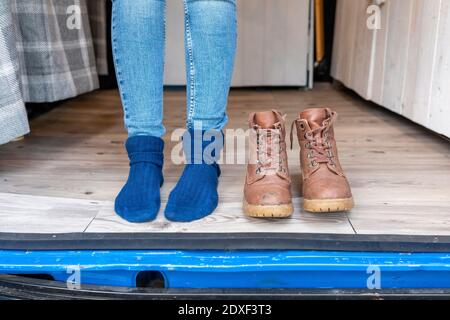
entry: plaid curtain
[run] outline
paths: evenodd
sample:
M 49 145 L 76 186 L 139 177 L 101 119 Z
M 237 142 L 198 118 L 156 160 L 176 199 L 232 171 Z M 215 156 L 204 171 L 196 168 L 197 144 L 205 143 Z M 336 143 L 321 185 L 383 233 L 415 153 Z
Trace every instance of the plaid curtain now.
M 105 0 L 0 0 L 0 145 L 29 132 L 24 102 L 51 102 L 70 98 L 99 88 L 97 63 L 102 74 L 107 74 L 106 15 Z M 97 57 L 94 50 L 98 51 Z M 89 1 L 89 13 L 87 3 Z
M 106 0 L 88 0 L 87 2 L 88 8 L 90 25 L 91 29 L 94 46 L 96 61 L 97 71 L 99 75 L 108 75 L 108 57 L 107 34 L 107 24 Z
M 10 2 L 1 0 L 0 3 L 0 145 L 29 132 L 26 110 L 22 98 L 19 81 L 19 69 L 18 56 L 15 45 L 14 28 L 11 12 Z
M 98 88 L 98 78 L 94 51 L 87 9 L 86 0 L 12 0 L 12 8 L 13 16 L 16 27 L 16 46 L 19 54 L 20 76 L 23 97 L 26 102 L 52 102 L 72 97 Z M 76 13 L 69 8 L 79 8 L 81 15 L 76 17 L 81 18 L 79 27 L 69 24 L 74 21 L 69 19 Z

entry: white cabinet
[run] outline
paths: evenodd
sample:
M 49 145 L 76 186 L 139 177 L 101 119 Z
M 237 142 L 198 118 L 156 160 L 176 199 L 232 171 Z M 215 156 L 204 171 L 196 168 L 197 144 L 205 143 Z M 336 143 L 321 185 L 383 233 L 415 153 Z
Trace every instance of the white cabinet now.
M 333 53 L 332 76 L 365 98 L 383 106 L 412 120 L 436 132 L 450 137 L 450 1 L 438 0 L 387 0 L 380 7 L 381 29 L 370 30 L 367 26 L 367 7 L 373 2 L 357 0 L 338 0 Z
M 310 51 L 309 30 L 310 0 L 238 0 L 237 4 L 238 24 L 238 47 L 232 86 L 308 86 L 308 55 Z M 171 85 L 185 85 L 185 79 L 183 38 L 184 34 L 183 9 L 181 0 L 167 0 L 167 38 L 165 83 Z

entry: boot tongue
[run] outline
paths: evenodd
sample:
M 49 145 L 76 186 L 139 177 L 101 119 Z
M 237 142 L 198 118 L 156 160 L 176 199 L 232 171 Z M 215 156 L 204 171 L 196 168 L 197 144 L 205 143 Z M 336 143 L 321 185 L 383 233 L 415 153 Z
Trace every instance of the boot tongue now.
M 322 127 L 323 123 L 327 118 L 327 109 L 323 108 L 318 108 L 314 109 L 308 109 L 300 113 L 300 118 L 308 121 L 309 127 L 313 130 L 318 129 L 316 128 Z
M 259 112 L 255 114 L 255 123 L 263 129 L 274 129 L 274 126 L 278 121 L 276 114 L 272 111 L 268 111 L 264 112 Z

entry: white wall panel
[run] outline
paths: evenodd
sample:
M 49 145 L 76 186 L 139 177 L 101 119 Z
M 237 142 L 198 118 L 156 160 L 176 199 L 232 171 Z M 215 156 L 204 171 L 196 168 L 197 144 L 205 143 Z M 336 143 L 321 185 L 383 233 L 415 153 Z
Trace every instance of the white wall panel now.
M 350 76 L 350 82 L 355 91 L 366 99 L 370 99 L 371 95 L 372 72 L 371 68 L 371 64 L 373 57 L 373 41 L 375 33 L 367 28 L 367 21 L 366 14 L 367 6 L 365 1 L 353 0 L 352 4 L 355 8 L 356 14 L 356 19 L 354 19 L 356 27 L 355 36 L 353 43 L 354 43 L 351 55 L 352 65 Z
M 419 123 L 426 124 L 428 116 L 430 105 L 432 78 L 436 63 L 436 44 L 438 40 L 438 29 L 439 17 L 441 9 L 441 1 L 429 0 L 413 0 L 413 12 L 410 20 L 411 26 L 409 36 L 407 71 L 405 82 L 403 100 L 403 108 L 401 113 L 407 117 Z
M 336 38 L 334 42 L 333 55 L 333 59 L 340 62 L 332 64 L 332 76 L 348 86 L 353 88 L 357 93 L 367 99 L 371 98 L 370 97 L 371 69 L 370 68 L 371 64 L 374 33 L 366 28 L 366 17 L 365 15 L 367 7 L 366 2 L 359 0 L 347 0 L 337 2 L 336 23 Z
M 450 1 L 446 0 L 441 0 L 441 7 L 440 14 L 438 19 L 439 23 L 437 39 L 434 70 L 432 80 L 431 95 L 427 126 L 438 132 L 445 134 L 450 138 Z
M 380 29 L 372 30 L 375 38 L 373 44 L 373 53 L 371 65 L 372 73 L 372 82 L 370 88 L 371 93 L 370 98 L 373 101 L 379 104 L 382 104 L 383 97 L 383 93 L 384 85 L 383 85 L 385 70 L 386 51 L 387 45 L 389 24 L 388 13 L 391 2 L 389 1 L 380 7 L 381 19 Z
M 337 18 L 335 28 L 335 40 L 333 56 L 332 75 L 365 98 L 373 101 L 439 133 L 450 137 L 450 1 L 444 0 L 387 0 L 381 7 L 381 30 L 370 30 L 362 24 L 368 17 L 365 9 L 370 2 L 350 0 L 338 0 Z
M 402 113 L 402 104 L 403 92 L 406 76 L 406 70 L 408 58 L 410 38 L 410 25 L 413 0 L 392 0 L 389 1 L 388 20 L 388 24 L 386 50 L 384 62 L 384 70 L 385 68 L 383 83 L 384 86 L 382 100 L 382 105 L 398 113 Z
M 309 20 L 310 0 L 238 0 L 237 6 L 238 18 L 238 48 L 232 86 L 307 86 L 307 61 L 309 46 Z M 167 38 L 165 83 L 171 85 L 185 85 L 185 78 L 183 38 L 184 34 L 183 9 L 181 0 L 167 0 Z

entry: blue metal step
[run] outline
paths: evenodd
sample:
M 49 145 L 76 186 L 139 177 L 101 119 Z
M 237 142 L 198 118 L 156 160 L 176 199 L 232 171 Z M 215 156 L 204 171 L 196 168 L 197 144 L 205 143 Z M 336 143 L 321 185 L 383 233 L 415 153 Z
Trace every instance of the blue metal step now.
M 391 289 L 450 288 L 450 253 L 407 253 L 361 252 L 295 251 L 281 250 L 241 251 L 201 250 L 118 250 L 107 251 L 93 250 L 72 251 L 68 250 L 47 251 L 0 250 L 0 274 L 47 274 L 60 281 L 68 281 L 70 285 L 85 284 L 136 287 L 138 275 L 144 272 L 151 272 L 162 275 L 165 288 L 307 288 L 314 289 L 325 288 L 344 289 L 348 288 Z

